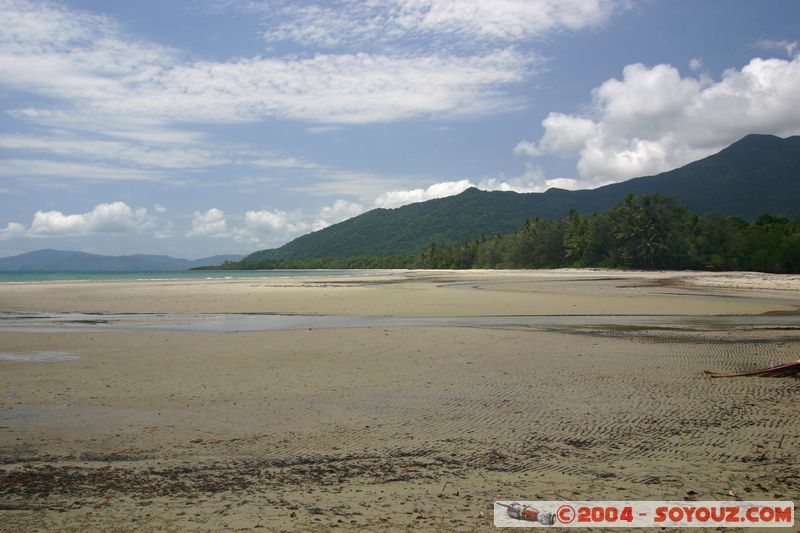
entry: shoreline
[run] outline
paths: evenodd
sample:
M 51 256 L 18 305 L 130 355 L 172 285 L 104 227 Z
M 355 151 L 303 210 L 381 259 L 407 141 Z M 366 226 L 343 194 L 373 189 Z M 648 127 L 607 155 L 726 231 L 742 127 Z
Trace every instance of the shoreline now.
M 262 276 L 268 279 L 288 278 L 293 279 L 301 279 L 319 277 L 367 277 L 375 275 L 422 274 L 527 275 L 535 277 L 546 276 L 592 276 L 596 275 L 626 277 L 638 277 L 645 279 L 660 277 L 695 279 L 719 279 L 728 280 L 732 285 L 719 285 L 732 288 L 740 285 L 744 282 L 759 282 L 753 288 L 775 288 L 800 290 L 800 274 L 786 274 L 751 271 L 664 270 L 637 270 L 594 268 L 576 268 L 566 267 L 553 269 L 276 269 L 214 270 L 210 272 L 255 273 L 270 273 L 281 272 L 287 275 Z M 187 270 L 189 271 L 142 271 L 141 274 L 155 274 L 198 273 L 196 278 L 176 277 L 155 278 L 85 279 L 63 279 L 20 281 L 0 281 L 0 286 L 7 284 L 46 283 L 151 281 L 182 281 L 191 282 L 241 280 L 252 279 L 247 276 L 238 277 L 222 274 L 218 276 L 199 277 L 203 271 Z M 4 271 L 0 274 L 41 275 L 69 275 L 92 274 L 115 275 L 135 275 L 140 273 L 135 271 L 73 271 L 58 272 L 42 271 Z M 311 273 L 307 275 L 298 275 L 293 273 Z
M 706 273 L 627 271 L 566 269 L 526 271 L 383 270 L 364 275 L 242 278 L 234 279 L 154 281 L 117 281 L 5 285 L 0 288 L 0 311 L 104 313 L 268 313 L 292 315 L 395 316 L 605 315 L 623 314 L 642 315 L 717 315 L 732 314 L 755 315 L 771 312 L 790 313 L 799 310 L 800 278 L 782 286 L 771 275 L 738 275 Z M 754 280 L 771 289 L 743 287 Z

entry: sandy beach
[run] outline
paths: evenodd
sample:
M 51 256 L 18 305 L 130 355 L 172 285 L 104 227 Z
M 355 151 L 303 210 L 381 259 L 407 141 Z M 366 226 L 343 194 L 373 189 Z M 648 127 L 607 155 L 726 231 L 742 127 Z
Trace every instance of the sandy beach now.
M 411 530 L 491 531 L 493 500 L 617 499 L 658 500 L 800 500 L 800 422 L 797 416 L 800 380 L 791 377 L 711 379 L 702 372 L 747 370 L 800 358 L 800 278 L 754 274 L 561 270 L 553 271 L 383 271 L 361 276 L 224 280 L 5 284 L 0 294 L 0 531 L 98 530 L 339 531 Z M 257 321 L 283 315 L 317 317 L 319 327 L 260 330 Z M 184 330 L 157 327 L 176 315 L 193 316 Z M 364 317 L 363 326 L 336 327 L 335 317 Z M 208 314 L 230 316 L 224 329 L 207 327 Z M 390 320 L 418 318 L 411 327 Z

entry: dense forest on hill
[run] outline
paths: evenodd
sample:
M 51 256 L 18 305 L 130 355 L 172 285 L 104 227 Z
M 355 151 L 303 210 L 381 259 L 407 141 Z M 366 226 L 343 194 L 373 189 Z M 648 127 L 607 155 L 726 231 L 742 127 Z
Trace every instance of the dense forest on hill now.
M 791 221 L 782 216 L 764 215 L 752 222 L 716 213 L 699 215 L 690 213 L 672 199 L 658 195 L 640 196 L 628 194 L 624 200 L 609 210 L 585 217 L 574 211 L 552 222 L 539 219 L 528 220 L 516 232 L 443 245 L 430 244 L 417 256 L 332 257 L 316 259 L 257 260 L 247 258 L 240 262 L 226 262 L 220 269 L 327 268 L 532 268 L 591 267 L 650 269 L 748 270 L 779 273 L 800 273 L 800 218 Z
M 640 195 L 662 194 L 670 197 L 693 213 L 701 214 L 714 212 L 740 217 L 750 222 L 766 212 L 793 218 L 800 215 L 800 136 L 781 138 L 769 135 L 749 135 L 718 153 L 676 169 L 652 176 L 641 177 L 597 188 L 571 191 L 553 188 L 541 193 L 519 193 L 507 191 L 486 191 L 470 188 L 457 195 L 415 203 L 392 209 L 375 209 L 320 230 L 301 236 L 278 248 L 254 252 L 248 260 L 277 260 L 357 256 L 417 255 L 430 243 L 443 244 L 514 232 L 528 219 L 536 217 L 549 221 L 561 219 L 574 210 L 585 216 L 611 209 L 629 193 Z

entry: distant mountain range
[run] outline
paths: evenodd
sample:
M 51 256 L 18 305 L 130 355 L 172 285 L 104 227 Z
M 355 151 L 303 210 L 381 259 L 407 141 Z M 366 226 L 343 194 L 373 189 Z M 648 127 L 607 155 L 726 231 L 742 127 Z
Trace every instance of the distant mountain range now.
M 73 272 L 114 272 L 177 271 L 202 266 L 218 265 L 226 261 L 235 261 L 241 259 L 241 255 L 220 255 L 193 260 L 175 258 L 163 255 L 149 255 L 105 256 L 73 251 L 63 251 L 46 249 L 31 252 L 11 257 L 0 258 L 0 271 Z
M 453 242 L 515 231 L 528 219 L 539 217 L 546 220 L 561 218 L 573 208 L 584 215 L 605 210 L 622 200 L 627 193 L 646 195 L 658 193 L 672 197 L 694 213 L 717 212 L 751 220 L 763 214 L 783 215 L 789 217 L 800 216 L 800 135 L 783 139 L 772 135 L 749 135 L 716 154 L 662 174 L 637 178 L 591 190 L 569 191 L 555 188 L 542 193 L 489 192 L 471 188 L 458 195 L 404 206 L 394 209 L 376 209 L 318 231 L 299 237 L 279 248 L 259 251 L 247 257 L 244 261 L 342 256 L 369 256 L 415 254 L 431 242 Z

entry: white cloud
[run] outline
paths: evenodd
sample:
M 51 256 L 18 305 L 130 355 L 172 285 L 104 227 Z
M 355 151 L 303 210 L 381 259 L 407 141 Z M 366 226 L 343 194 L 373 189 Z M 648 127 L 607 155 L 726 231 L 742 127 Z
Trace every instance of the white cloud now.
M 237 229 L 235 239 L 238 242 L 248 243 L 254 246 L 265 246 L 269 243 L 282 243 L 309 231 L 310 227 L 305 224 L 303 214 L 299 211 L 288 213 L 282 210 L 262 210 L 260 211 L 248 211 L 245 215 L 245 225 Z
M 364 207 L 356 203 L 341 199 L 336 201 L 331 205 L 321 208 L 316 215 L 307 215 L 300 211 L 288 212 L 281 210 L 271 210 L 249 211 L 245 212 L 245 227 L 239 231 L 241 235 L 250 235 L 260 233 L 284 234 L 288 236 L 295 236 L 308 231 L 315 231 L 359 214 L 364 211 Z
M 270 210 L 246 211 L 244 218 L 244 225 L 234 231 L 236 241 L 251 246 L 257 247 L 276 246 L 305 233 L 319 230 L 362 213 L 366 210 L 363 205 L 350 201 L 339 199 L 332 204 L 321 208 L 314 214 L 305 213 L 299 210 L 288 212 L 277 209 Z
M 596 133 L 597 126 L 592 120 L 563 114 L 552 112 L 541 122 L 546 132 L 538 144 L 523 140 L 514 149 L 515 154 L 535 157 L 546 153 L 550 153 L 565 156 L 570 156 L 580 151 L 588 139 Z
M 238 243 L 257 248 L 263 248 L 277 246 L 311 230 L 311 226 L 301 211 L 288 212 L 276 209 L 272 210 L 265 209 L 256 211 L 246 211 L 244 218 L 244 225 L 234 230 L 234 240 Z
M 268 168 L 302 169 L 317 169 L 322 168 L 320 165 L 297 158 L 287 157 L 273 157 L 269 158 L 257 158 L 246 162 L 257 167 Z
M 551 188 L 557 188 L 569 190 L 577 190 L 583 188 L 583 186 L 578 180 L 571 178 L 553 178 L 545 181 L 545 190 Z
M 704 77 L 682 77 L 676 68 L 663 64 L 652 67 L 636 64 L 625 67 L 622 80 L 610 79 L 593 90 L 593 111 L 586 116 L 552 113 L 541 123 L 546 131 L 538 143 L 523 140 L 514 151 L 534 156 L 549 154 L 576 158 L 581 187 L 594 186 L 672 169 L 716 152 L 749 133 L 769 133 L 781 136 L 800 134 L 800 108 L 797 104 L 797 96 L 800 92 L 800 56 L 791 60 L 754 58 L 740 70 L 727 69 L 718 82 Z
M 575 180 L 564 178 L 546 179 L 538 167 L 528 165 L 524 174 L 517 177 L 487 177 L 475 182 L 468 179 L 441 182 L 433 184 L 426 188 L 421 188 L 405 190 L 394 190 L 379 195 L 374 201 L 374 206 L 382 208 L 394 208 L 413 203 L 460 194 L 470 187 L 474 187 L 486 191 L 511 191 L 520 193 L 541 192 L 553 187 L 569 189 L 575 189 L 579 187 Z
M 479 55 L 433 54 L 318 54 L 311 57 L 257 57 L 224 61 L 186 61 L 174 50 L 127 37 L 110 19 L 55 6 L 18 0 L 7 0 L 0 5 L 0 79 L 3 86 L 40 95 L 72 105 L 66 116 L 81 110 L 78 115 L 103 118 L 106 125 L 129 121 L 225 123 L 280 118 L 329 123 L 370 123 L 433 116 L 462 116 L 518 108 L 520 104 L 502 90 L 525 79 L 535 59 L 512 48 L 493 50 Z M 30 118 L 38 114 L 49 120 L 50 109 L 24 111 Z
M 498 0 L 490 2 L 479 2 L 472 0 L 406 0 L 366 1 L 337 0 L 330 2 L 310 4 L 285 3 L 279 7 L 273 2 L 227 2 L 249 11 L 263 14 L 268 28 L 264 35 L 266 41 L 292 41 L 309 45 L 328 47 L 347 45 L 365 46 L 379 42 L 395 42 L 407 38 L 427 37 L 437 41 L 456 41 L 462 46 L 472 47 L 483 43 L 514 42 L 538 37 L 547 32 L 564 29 L 573 30 L 595 25 L 605 20 L 624 3 L 601 0 Z
M 775 49 L 784 50 L 789 57 L 795 56 L 798 51 L 799 41 L 777 40 L 762 39 L 756 43 L 756 47 L 763 50 L 771 50 Z
M 174 168 L 187 169 L 222 164 L 225 160 L 214 156 L 207 150 L 194 147 L 166 147 L 153 143 L 138 143 L 114 140 L 87 139 L 73 134 L 45 135 L 0 134 L 0 148 L 53 154 L 65 157 L 116 162 L 151 168 Z
M 523 140 L 517 144 L 513 150 L 514 155 L 527 155 L 531 157 L 535 157 L 541 155 L 540 149 L 535 145 L 537 144 L 529 141 Z
M 23 224 L 11 222 L 7 224 L 5 228 L 0 228 L 0 240 L 8 240 L 16 238 L 22 237 L 26 234 L 26 229 Z
M 285 211 L 279 210 L 270 211 L 268 210 L 260 211 L 247 211 L 245 214 L 245 223 L 248 228 L 258 231 L 278 231 L 285 230 L 289 224 L 287 215 Z
M 692 71 L 698 71 L 702 69 L 703 67 L 703 62 L 702 58 L 697 57 L 693 57 L 689 62 L 689 66 Z
M 509 48 L 478 56 L 429 55 L 425 56 L 392 56 L 364 53 L 332 55 L 319 54 L 309 58 L 256 58 L 225 63 L 200 63 L 177 66 L 164 73 L 155 94 L 140 92 L 116 103 L 125 112 L 135 111 L 162 115 L 178 120 L 223 122 L 246 121 L 272 117 L 328 123 L 371 123 L 431 116 L 456 116 L 482 114 L 516 107 L 520 104 L 501 92 L 501 87 L 522 82 L 533 61 L 531 57 Z
M 306 128 L 306 131 L 313 134 L 324 134 L 336 132 L 341 130 L 343 128 L 336 126 L 317 126 L 311 127 Z
M 459 194 L 470 187 L 474 186 L 473 183 L 466 179 L 461 180 L 436 183 L 426 188 L 420 188 L 408 190 L 396 190 L 387 192 L 379 196 L 374 203 L 376 207 L 389 208 L 393 208 L 412 203 Z
M 214 238 L 229 237 L 227 222 L 224 212 L 216 208 L 211 208 L 204 212 L 195 212 L 192 221 L 192 229 L 185 235 L 188 237 L 209 237 Z
M 75 236 L 99 233 L 138 233 L 151 229 L 154 225 L 154 221 L 145 208 L 132 208 L 123 202 L 116 202 L 99 204 L 91 211 L 86 213 L 66 215 L 60 211 L 37 211 L 27 232 L 28 236 Z
M 56 109 L 34 108 L 8 109 L 7 114 L 17 119 L 31 121 L 60 131 L 69 130 L 80 132 L 89 132 L 109 137 L 142 142 L 159 146 L 172 145 L 191 145 L 205 141 L 206 133 L 171 127 L 160 117 L 124 116 L 111 116 L 100 113 L 99 110 L 86 108 Z
M 340 199 L 335 201 L 332 205 L 323 207 L 319 212 L 316 218 L 312 224 L 312 231 L 316 231 L 358 215 L 365 211 L 365 207 L 361 204 Z
M 313 178 L 314 182 L 293 185 L 289 188 L 292 192 L 324 197 L 335 196 L 347 196 L 365 199 L 381 194 L 391 187 L 401 187 L 406 186 L 410 183 L 417 183 L 425 179 L 418 176 L 410 175 L 406 176 L 394 175 L 388 175 L 376 172 L 321 167 L 312 171 L 308 171 L 304 176 Z
M 157 171 L 144 170 L 107 165 L 99 165 L 60 161 L 25 159 L 4 159 L 0 165 L 0 175 L 15 178 L 21 178 L 34 177 L 38 178 L 63 177 L 79 180 L 118 181 L 165 181 L 166 177 L 161 173 Z

